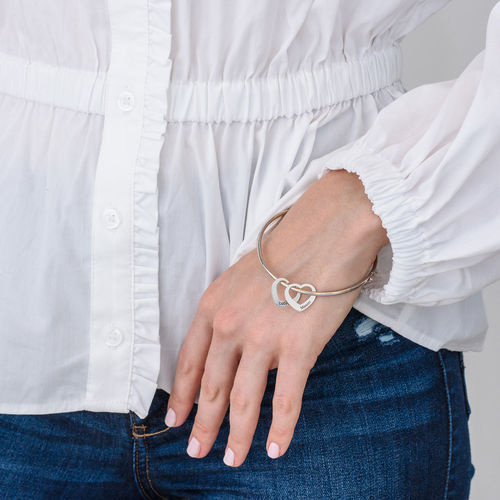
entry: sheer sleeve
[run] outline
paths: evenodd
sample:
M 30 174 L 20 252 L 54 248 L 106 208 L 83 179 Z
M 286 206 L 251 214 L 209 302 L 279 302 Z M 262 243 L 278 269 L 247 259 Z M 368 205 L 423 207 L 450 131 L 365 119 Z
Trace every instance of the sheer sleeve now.
M 383 109 L 367 132 L 360 138 L 314 161 L 320 163 L 318 178 L 329 169 L 345 169 L 359 176 L 378 216 L 386 229 L 390 242 L 381 252 L 381 263 L 376 279 L 362 290 L 371 298 L 385 304 L 404 302 L 424 306 L 442 305 L 462 300 L 500 278 L 500 2 L 492 10 L 488 21 L 486 46 L 470 63 L 457 79 L 420 86 L 404 94 Z

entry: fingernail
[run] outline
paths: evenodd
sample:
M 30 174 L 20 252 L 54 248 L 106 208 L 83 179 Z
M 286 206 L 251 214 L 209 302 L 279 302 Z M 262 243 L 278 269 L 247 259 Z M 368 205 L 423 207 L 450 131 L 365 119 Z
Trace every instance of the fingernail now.
M 278 444 L 274 442 L 271 442 L 268 449 L 268 455 L 269 457 L 274 459 L 279 457 L 279 454 L 280 452 Z
M 190 441 L 186 450 L 188 455 L 194 458 L 198 457 L 200 450 L 201 447 L 199 442 L 194 436 Z
M 176 415 L 174 410 L 172 408 L 168 408 L 168 410 L 165 419 L 165 423 L 168 427 L 172 427 L 175 426 L 176 419 Z
M 234 466 L 234 452 L 228 447 L 225 452 L 224 458 L 223 461 L 226 465 L 230 466 Z

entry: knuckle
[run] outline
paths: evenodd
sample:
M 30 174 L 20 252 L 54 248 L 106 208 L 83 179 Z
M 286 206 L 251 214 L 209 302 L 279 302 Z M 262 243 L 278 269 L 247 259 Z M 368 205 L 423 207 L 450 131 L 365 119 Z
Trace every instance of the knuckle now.
M 270 342 L 268 332 L 263 328 L 252 326 L 248 331 L 245 341 L 245 348 L 251 352 L 255 352 L 259 353 L 268 350 L 270 346 Z
M 213 426 L 203 421 L 201 418 L 197 417 L 194 422 L 193 425 L 193 431 L 195 435 L 203 439 L 205 437 L 211 436 L 213 434 L 214 430 Z
M 175 393 L 176 392 L 172 392 L 169 398 L 169 406 L 171 406 L 176 409 L 183 408 L 190 406 L 192 406 L 192 401 L 188 400 L 184 395 Z
M 279 422 L 274 422 L 272 425 L 272 434 L 275 439 L 279 441 L 284 442 L 288 440 L 290 436 L 293 432 L 293 429 L 283 423 L 278 421 Z
M 282 351 L 283 355 L 291 361 L 296 363 L 301 362 L 307 357 L 308 353 L 308 347 L 302 339 L 295 339 L 290 337 L 283 343 L 282 347 Z
M 284 416 L 289 418 L 294 415 L 295 411 L 295 406 L 293 401 L 288 395 L 278 394 L 273 397 L 273 411 L 279 415 Z
M 297 370 L 305 374 L 307 371 L 307 373 L 313 368 L 316 363 L 318 355 L 317 355 L 309 349 L 304 349 L 299 352 L 296 352 L 292 354 L 286 353 L 285 356 L 287 359 L 295 364 Z
M 202 378 L 200 390 L 200 396 L 204 401 L 211 402 L 215 401 L 218 397 L 221 392 L 221 387 L 205 375 Z
M 234 434 L 229 437 L 228 440 L 232 449 L 240 450 L 244 450 L 249 447 L 248 446 L 248 439 L 243 436 L 239 434 Z
M 196 373 L 198 369 L 195 363 L 184 353 L 180 353 L 177 364 L 177 373 L 181 376 L 185 377 L 189 377 Z
M 230 406 L 232 410 L 239 414 L 247 412 L 250 407 L 251 403 L 250 398 L 247 393 L 237 388 L 233 388 L 230 394 Z
M 236 308 L 230 307 L 226 307 L 221 309 L 215 314 L 212 325 L 213 329 L 214 335 L 223 336 L 228 336 L 232 334 L 236 331 L 237 327 L 238 318 L 239 312 Z
M 208 287 L 202 295 L 199 302 L 198 309 L 202 314 L 208 314 L 213 311 L 216 303 L 216 299 L 215 294 L 212 287 Z

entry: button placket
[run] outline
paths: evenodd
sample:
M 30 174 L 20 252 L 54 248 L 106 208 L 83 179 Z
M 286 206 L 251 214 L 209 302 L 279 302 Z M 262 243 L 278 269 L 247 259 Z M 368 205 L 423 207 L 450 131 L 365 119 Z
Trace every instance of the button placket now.
M 141 116 L 138 109 L 142 99 L 139 89 L 124 78 L 121 82 L 111 79 L 106 93 L 108 97 L 104 139 L 101 148 L 94 186 L 94 199 L 92 253 L 92 284 L 91 307 L 92 314 L 91 347 L 87 388 L 87 398 L 89 407 L 96 401 L 120 401 L 125 406 L 129 396 L 129 388 L 121 382 L 130 377 L 132 359 L 128 348 L 133 341 L 133 295 L 131 289 L 134 270 L 133 266 L 132 239 L 133 207 L 130 202 L 134 192 L 134 175 L 137 151 L 140 140 Z M 112 365 L 112 373 L 107 372 Z
M 147 217 L 157 215 L 157 206 L 148 203 L 157 199 L 155 168 L 159 167 L 160 152 L 166 126 L 165 109 L 170 72 L 170 59 L 160 60 L 149 53 L 152 48 L 167 58 L 170 52 L 170 11 L 152 2 L 108 0 L 109 21 L 113 40 L 105 82 L 103 131 L 94 183 L 91 244 L 90 347 L 86 402 L 87 408 L 100 408 L 103 403 L 121 411 L 132 409 L 141 417 L 147 414 L 148 399 L 156 388 L 155 378 L 159 372 L 160 356 L 159 338 L 153 344 L 135 333 L 143 327 L 151 337 L 159 328 L 159 307 L 152 293 L 158 293 L 158 283 L 147 280 L 148 291 L 147 326 L 137 325 L 136 308 L 142 307 L 142 288 L 145 281 L 139 264 L 145 251 L 151 264 L 150 278 L 157 280 L 152 265 L 158 262 L 158 255 L 149 255 L 149 247 L 140 246 L 151 237 L 149 232 L 143 235 L 136 231 L 137 213 L 145 209 Z M 138 165 L 139 158 L 147 158 L 147 169 Z M 135 382 L 133 375 L 139 371 L 143 378 Z M 155 41 L 150 38 L 151 30 L 155 30 Z M 157 247 L 159 242 L 153 239 L 150 245 Z

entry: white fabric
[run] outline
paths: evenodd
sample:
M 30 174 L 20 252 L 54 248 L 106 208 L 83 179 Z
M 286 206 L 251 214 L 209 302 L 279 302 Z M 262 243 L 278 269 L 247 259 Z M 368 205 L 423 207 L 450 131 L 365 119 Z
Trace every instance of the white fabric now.
M 54 0 L 44 4 L 36 0 L 4 0 L 0 5 L 0 353 L 0 412 L 34 414 L 81 410 L 121 412 L 132 410 L 144 419 L 157 386 L 170 392 L 178 353 L 204 290 L 218 275 L 256 245 L 256 234 L 268 216 L 291 204 L 330 167 L 358 172 L 392 242 L 381 251 L 377 279 L 361 293 L 354 307 L 430 349 L 481 350 L 487 326 L 480 289 L 500 278 L 499 199 L 496 163 L 500 157 L 494 133 L 497 129 L 500 80 L 493 58 L 500 48 L 498 7 L 491 15 L 486 56 L 479 56 L 456 82 L 436 83 L 407 93 L 401 83 L 400 39 L 448 2 L 444 0 L 331 1 L 295 0 L 147 0 Z

